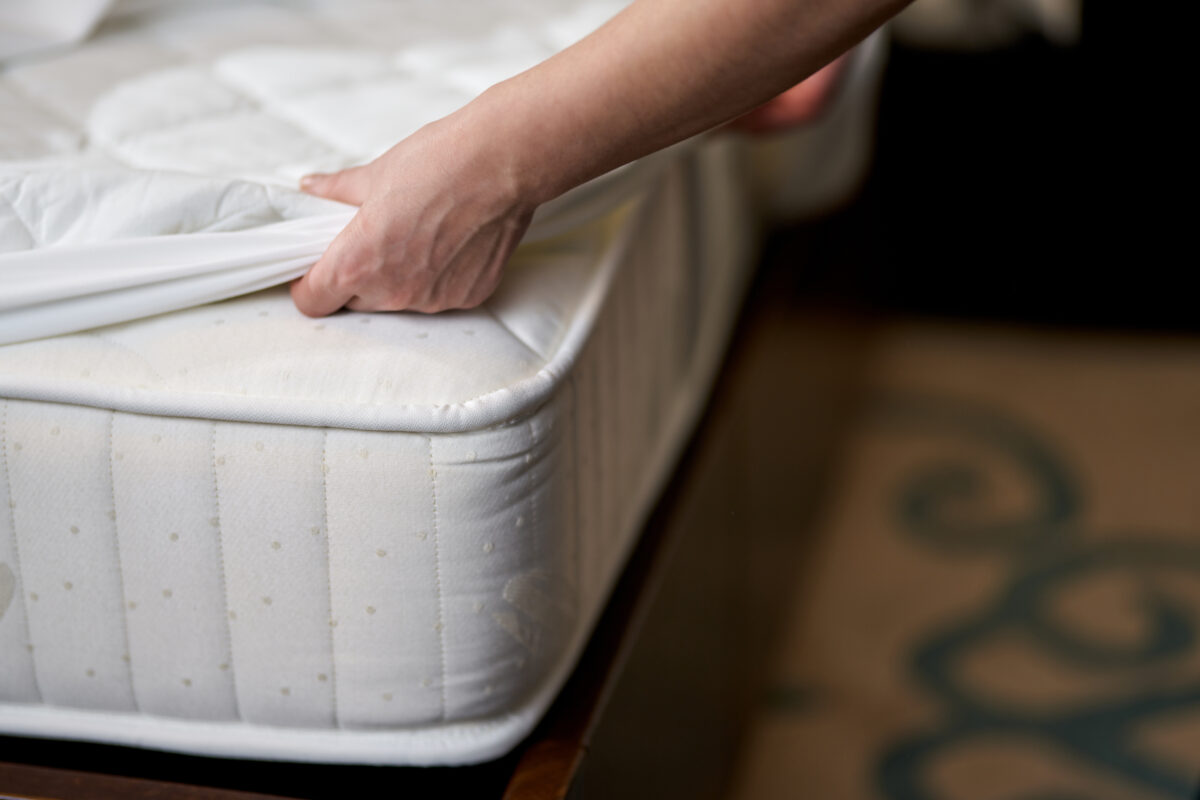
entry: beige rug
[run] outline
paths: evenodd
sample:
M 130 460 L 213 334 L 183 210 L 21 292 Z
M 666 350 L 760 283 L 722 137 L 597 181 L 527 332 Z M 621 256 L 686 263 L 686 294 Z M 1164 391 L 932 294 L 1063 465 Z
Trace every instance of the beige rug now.
M 1047 332 L 905 325 L 886 334 L 871 367 L 864 415 L 841 457 L 826 510 L 785 612 L 791 621 L 772 668 L 774 678 L 758 712 L 737 772 L 732 797 L 930 800 L 1148 800 L 1195 797 L 1200 782 L 1200 341 L 1103 337 Z

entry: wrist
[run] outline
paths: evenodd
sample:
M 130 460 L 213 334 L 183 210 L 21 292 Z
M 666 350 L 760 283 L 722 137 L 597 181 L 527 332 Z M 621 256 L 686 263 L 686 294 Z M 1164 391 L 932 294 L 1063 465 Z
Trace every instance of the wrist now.
M 531 151 L 536 137 L 510 117 L 514 105 L 492 87 L 465 106 L 432 126 L 431 132 L 450 146 L 460 169 L 478 186 L 486 186 L 497 199 L 512 207 L 531 210 L 552 197 L 544 169 L 532 156 Z
M 555 198 L 605 170 L 595 167 L 601 143 L 589 141 L 587 133 L 594 126 L 581 123 L 575 103 L 552 81 L 548 86 L 544 76 L 536 69 L 492 86 L 456 114 L 460 131 L 471 150 L 508 189 L 515 201 L 532 209 Z

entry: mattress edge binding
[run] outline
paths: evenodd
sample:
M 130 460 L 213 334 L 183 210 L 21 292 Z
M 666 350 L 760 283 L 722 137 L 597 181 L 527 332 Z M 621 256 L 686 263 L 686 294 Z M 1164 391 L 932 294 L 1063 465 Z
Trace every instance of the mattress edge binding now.
M 146 415 L 252 423 L 280 424 L 371 431 L 439 434 L 468 432 L 496 426 L 523 417 L 543 404 L 570 370 L 587 342 L 625 253 L 631 245 L 638 225 L 622 223 L 636 215 L 636 210 L 646 199 L 646 185 L 642 185 L 598 223 L 608 228 L 596 258 L 600 265 L 554 352 L 536 372 L 513 383 L 469 399 L 445 404 L 356 404 L 314 403 L 299 399 L 219 394 L 164 396 L 156 391 L 125 386 L 107 386 L 100 390 L 93 384 L 66 383 L 48 387 L 39 379 L 0 374 L 0 399 L 57 403 Z

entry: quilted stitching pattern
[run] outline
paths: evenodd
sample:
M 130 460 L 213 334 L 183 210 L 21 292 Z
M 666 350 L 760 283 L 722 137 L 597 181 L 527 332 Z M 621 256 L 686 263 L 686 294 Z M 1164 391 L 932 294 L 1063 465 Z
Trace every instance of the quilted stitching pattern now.
M 298 4 L 182 4 L 114 23 L 67 55 L 15 65 L 0 73 L 0 108 L 19 123 L 5 126 L 0 153 L 5 159 L 61 152 L 73 145 L 90 158 L 105 157 L 136 168 L 160 168 L 270 181 L 291 186 L 302 171 L 335 168 L 370 159 L 421 125 L 457 108 L 483 89 L 542 60 L 593 29 L 624 5 L 620 0 L 587 0 L 573 3 L 531 2 L 325 2 Z M 70 120 L 80 129 L 72 131 L 62 120 Z M 41 109 L 54 109 L 60 120 Z

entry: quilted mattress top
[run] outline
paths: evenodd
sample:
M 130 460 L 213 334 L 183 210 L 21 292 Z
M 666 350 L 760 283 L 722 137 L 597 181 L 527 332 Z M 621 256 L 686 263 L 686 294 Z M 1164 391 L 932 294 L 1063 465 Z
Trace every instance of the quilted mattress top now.
M 458 108 L 484 88 L 549 56 L 596 27 L 622 7 L 620 0 L 479 2 L 437 0 L 263 3 L 193 3 L 180 0 L 140 4 L 107 20 L 91 37 L 70 49 L 0 64 L 0 395 L 149 413 L 383 430 L 454 431 L 495 425 L 529 410 L 546 397 L 578 352 L 606 288 L 617 219 L 655 164 L 652 160 L 584 186 L 540 211 L 498 294 L 479 310 L 438 315 L 345 313 L 317 321 L 296 312 L 279 284 L 305 271 L 354 211 L 295 190 L 300 175 L 368 161 L 423 124 Z

